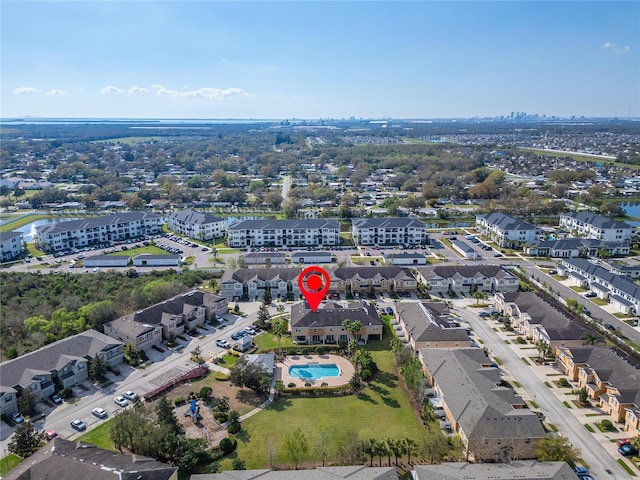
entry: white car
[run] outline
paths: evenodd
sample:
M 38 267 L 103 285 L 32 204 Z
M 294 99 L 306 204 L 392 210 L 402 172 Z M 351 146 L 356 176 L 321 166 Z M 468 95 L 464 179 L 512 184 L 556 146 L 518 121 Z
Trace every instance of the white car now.
M 123 396 L 117 396 L 114 398 L 114 402 L 118 405 L 122 407 L 124 407 L 128 405 L 129 403 L 127 399 Z
M 11 416 L 12 420 L 17 424 L 24 422 L 24 417 L 19 413 L 21 412 L 14 412 Z
M 136 401 L 138 398 L 137 394 L 132 391 L 128 390 L 124 392 L 123 392 L 122 396 L 123 396 L 128 400 L 132 401 Z
M 99 418 L 106 418 L 108 414 L 107 411 L 102 408 L 95 408 L 92 410 L 92 414 Z
M 231 345 L 228 341 L 220 339 L 219 339 L 217 340 L 216 341 L 216 345 L 222 348 L 230 348 L 231 346 Z
M 244 328 L 244 331 L 251 335 L 255 335 L 256 333 L 256 332 L 252 327 L 248 326 Z

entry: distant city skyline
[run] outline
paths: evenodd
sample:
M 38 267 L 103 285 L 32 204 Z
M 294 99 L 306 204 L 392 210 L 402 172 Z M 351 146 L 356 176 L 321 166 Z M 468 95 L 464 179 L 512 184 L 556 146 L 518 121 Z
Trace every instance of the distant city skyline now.
M 512 111 L 551 116 L 640 118 L 640 1 L 548 1 L 474 2 L 452 1 L 257 2 L 71 1 L 8 1 L 0 3 L 1 32 L 0 117 L 115 118 L 274 118 L 436 118 L 509 117 Z

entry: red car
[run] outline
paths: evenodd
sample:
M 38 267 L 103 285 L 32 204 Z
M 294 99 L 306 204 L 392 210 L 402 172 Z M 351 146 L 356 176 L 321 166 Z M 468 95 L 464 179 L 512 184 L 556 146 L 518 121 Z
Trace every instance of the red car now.
M 615 442 L 618 447 L 619 447 L 626 444 L 630 444 L 632 440 L 633 439 L 627 438 L 623 438 L 625 439 L 617 439 Z

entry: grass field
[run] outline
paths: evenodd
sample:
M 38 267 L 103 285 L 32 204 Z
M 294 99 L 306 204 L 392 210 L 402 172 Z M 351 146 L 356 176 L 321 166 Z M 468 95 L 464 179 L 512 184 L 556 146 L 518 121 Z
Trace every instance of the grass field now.
M 268 332 L 266 332 L 261 334 L 254 337 L 254 341 L 256 344 L 260 353 L 272 351 L 277 348 L 277 337 Z M 281 348 L 293 347 L 296 346 L 292 341 L 290 335 L 281 337 Z
M 5 475 L 19 464 L 22 460 L 22 458 L 12 453 L 4 457 L 0 461 L 0 478 L 5 476 Z
M 151 254 L 158 255 L 169 254 L 161 249 L 157 247 L 151 245 L 137 248 L 133 248 L 123 251 L 118 251 L 107 255 L 114 256 L 122 255 L 129 256 L 136 256 L 142 254 Z
M 564 158 L 566 157 L 571 158 L 577 161 L 607 164 L 612 164 L 619 167 L 626 167 L 632 169 L 638 169 L 640 166 L 636 165 L 617 162 L 615 160 L 604 158 L 594 157 L 577 153 L 566 152 L 554 152 L 542 149 L 537 149 L 522 147 L 518 147 L 519 149 L 528 151 L 542 155 L 553 157 Z
M 401 387 L 392 354 L 388 349 L 388 341 L 383 341 L 373 346 L 372 355 L 378 366 L 379 371 L 366 389 L 359 396 L 287 398 L 279 400 L 259 413 L 247 419 L 243 424 L 243 432 L 239 437 L 237 456 L 246 462 L 247 468 L 268 468 L 267 446 L 271 441 L 275 447 L 274 464 L 291 466 L 284 447 L 285 436 L 299 427 L 305 435 L 311 448 L 317 438 L 320 425 L 331 432 L 331 445 L 336 446 L 344 439 L 349 431 L 356 431 L 360 439 L 414 438 L 418 444 L 426 432 L 413 410 L 407 396 Z M 302 463 L 314 463 L 319 460 L 310 447 L 309 453 Z M 231 459 L 225 459 L 222 464 L 224 470 L 231 469 Z
M 110 419 L 105 421 L 97 427 L 79 437 L 78 440 L 84 442 L 93 444 L 101 448 L 108 450 L 114 450 L 113 442 L 111 440 L 109 434 L 109 430 L 111 421 Z

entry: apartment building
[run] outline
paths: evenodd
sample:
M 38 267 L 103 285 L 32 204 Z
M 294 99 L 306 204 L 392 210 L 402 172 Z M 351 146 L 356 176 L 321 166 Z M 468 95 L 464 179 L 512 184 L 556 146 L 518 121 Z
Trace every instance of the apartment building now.
M 243 220 L 228 227 L 227 245 L 235 248 L 258 247 L 297 247 L 308 246 L 318 247 L 335 246 L 340 244 L 340 227 L 337 220 L 327 219 L 303 219 L 299 220 Z
M 226 231 L 226 219 L 221 217 L 217 217 L 205 212 L 199 212 L 191 210 L 181 210 L 170 214 L 167 220 L 168 227 L 173 231 L 191 238 L 204 241 L 208 241 L 217 238 L 225 237 Z
M 490 213 L 476 216 L 476 228 L 484 235 L 488 237 L 495 242 L 501 247 L 512 248 L 518 248 L 525 245 L 534 243 L 538 238 L 540 230 L 534 225 L 515 217 L 501 213 Z
M 563 239 L 538 241 L 525 247 L 525 251 L 528 255 L 544 257 L 559 258 L 598 257 L 604 251 L 613 256 L 627 255 L 630 251 L 630 244 L 621 242 L 610 242 L 589 238 L 567 238 Z
M 6 262 L 14 259 L 21 255 L 23 244 L 23 235 L 21 232 L 13 231 L 7 232 L 0 232 L 0 262 Z
M 629 245 L 635 228 L 627 223 L 589 212 L 575 212 L 573 213 L 561 213 L 559 225 L 577 236 L 601 240 L 607 242 L 619 242 Z
M 471 343 L 466 328 L 460 325 L 459 319 L 451 316 L 449 310 L 443 302 L 423 302 L 419 303 L 396 303 L 395 314 L 398 324 L 393 327 L 401 340 L 407 339 L 414 351 L 424 348 L 455 348 L 470 347 Z
M 271 268 L 226 270 L 219 282 L 221 296 L 230 300 L 260 300 L 264 297 L 265 293 L 273 299 L 294 300 L 301 298 L 301 293 L 298 284 L 298 277 L 302 269 L 298 268 L 275 267 Z
M 470 293 L 474 288 L 479 291 L 490 292 L 500 291 L 507 292 L 517 292 L 520 280 L 513 274 L 497 265 L 467 265 L 439 266 L 431 267 L 421 267 L 417 269 L 417 277 L 420 282 L 425 285 L 430 293 L 437 294 L 450 292 L 461 293 Z
M 36 228 L 35 242 L 44 250 L 50 252 L 63 251 L 99 244 L 109 244 L 113 242 L 159 233 L 161 231 L 162 217 L 154 213 L 134 211 L 98 217 L 94 217 L 45 225 Z
M 427 230 L 425 224 L 418 220 L 413 218 L 401 218 L 358 218 L 352 220 L 352 233 L 353 239 L 356 245 L 426 245 L 428 242 Z

